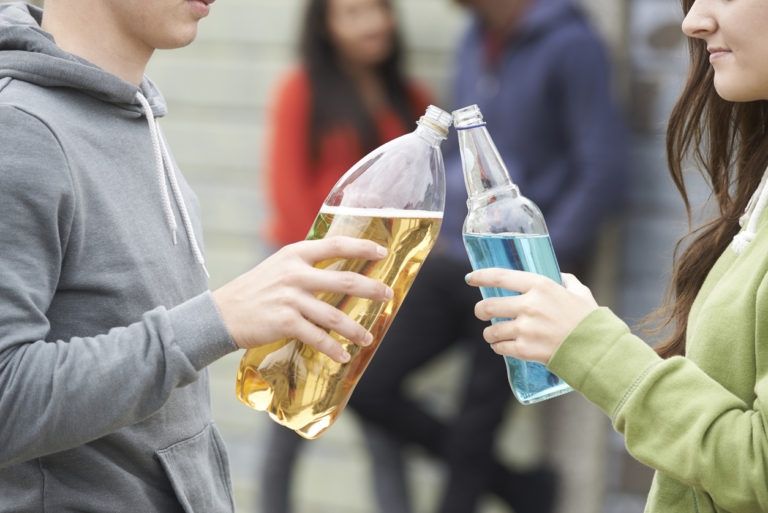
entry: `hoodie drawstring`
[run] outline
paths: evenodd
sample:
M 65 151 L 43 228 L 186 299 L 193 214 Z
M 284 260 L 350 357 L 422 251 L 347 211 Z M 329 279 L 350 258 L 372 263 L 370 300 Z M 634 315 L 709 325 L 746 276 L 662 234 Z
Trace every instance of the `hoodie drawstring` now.
M 136 98 L 142 106 L 149 127 L 157 172 L 157 177 L 162 199 L 162 205 L 166 220 L 171 231 L 173 244 L 177 244 L 177 233 L 178 225 L 172 207 L 167 183 L 170 183 L 174 199 L 178 207 L 191 248 L 196 260 L 201 266 L 206 276 L 210 277 L 205 264 L 205 260 L 192 227 L 192 223 L 177 180 L 168 150 L 160 134 L 159 125 L 153 114 L 149 103 L 141 92 L 137 91 Z
M 734 236 L 731 246 L 734 252 L 738 254 L 742 253 L 756 236 L 757 226 L 760 217 L 768 202 L 768 186 L 765 185 L 768 181 L 768 170 L 767 168 L 759 185 L 750 200 L 744 214 L 738 221 L 742 227 L 746 224 L 746 228 L 738 234 Z

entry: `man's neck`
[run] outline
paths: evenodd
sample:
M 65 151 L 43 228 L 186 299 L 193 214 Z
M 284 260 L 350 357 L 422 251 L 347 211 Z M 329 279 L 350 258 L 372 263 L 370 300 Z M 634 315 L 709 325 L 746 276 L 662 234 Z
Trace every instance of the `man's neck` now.
M 119 23 L 104 6 L 104 2 L 90 2 L 93 8 L 75 8 L 66 2 L 46 2 L 43 18 L 42 28 L 51 34 L 61 49 L 85 59 L 105 70 L 134 85 L 140 85 L 149 59 L 153 53 L 153 49 L 140 44 L 126 36 Z
M 478 14 L 488 32 L 494 34 L 502 34 L 514 29 L 519 24 L 529 7 L 536 0 L 497 0 L 488 3 L 482 8 L 478 10 Z

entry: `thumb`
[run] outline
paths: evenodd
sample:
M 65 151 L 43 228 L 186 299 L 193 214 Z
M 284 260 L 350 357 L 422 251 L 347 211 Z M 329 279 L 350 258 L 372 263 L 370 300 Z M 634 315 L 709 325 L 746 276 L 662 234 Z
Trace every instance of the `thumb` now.
M 561 277 L 562 285 L 567 289 L 572 290 L 581 287 L 585 287 L 575 275 L 568 273 L 561 273 Z
M 590 289 L 579 280 L 575 275 L 568 273 L 561 273 L 561 281 L 565 289 L 582 298 L 588 299 L 592 302 L 595 302 L 593 295 Z

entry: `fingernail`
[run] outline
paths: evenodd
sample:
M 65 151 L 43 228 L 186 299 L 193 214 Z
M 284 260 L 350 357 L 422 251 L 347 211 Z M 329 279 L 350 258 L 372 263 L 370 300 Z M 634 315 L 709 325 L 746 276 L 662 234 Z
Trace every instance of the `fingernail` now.
M 393 298 L 394 297 L 394 293 L 393 289 L 389 288 L 387 288 L 385 292 L 385 295 L 388 300 Z
M 388 249 L 382 246 L 378 246 L 377 251 L 378 256 L 383 257 L 385 257 L 388 253 Z
M 472 273 L 470 272 L 465 275 L 465 279 L 464 277 L 466 283 L 469 283 L 471 279 Z
M 351 357 L 351 355 L 347 352 L 346 351 L 341 354 L 341 359 L 343 363 L 346 363 L 350 361 Z
M 363 345 L 366 346 L 370 345 L 373 341 L 373 335 L 369 332 L 367 332 L 363 341 Z

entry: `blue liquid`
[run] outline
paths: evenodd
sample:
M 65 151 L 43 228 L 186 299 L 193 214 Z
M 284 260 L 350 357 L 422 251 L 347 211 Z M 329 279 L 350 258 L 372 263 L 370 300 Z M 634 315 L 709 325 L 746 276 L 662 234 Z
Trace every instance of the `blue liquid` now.
M 561 283 L 561 276 L 549 235 L 491 234 L 464 234 L 464 241 L 473 269 L 496 267 L 527 271 L 541 274 Z M 523 404 L 531 404 L 564 394 L 572 390 L 566 383 L 540 363 L 523 361 L 512 357 L 504 356 L 509 383 L 516 398 Z M 483 298 L 517 295 L 519 293 L 500 288 L 480 287 Z M 509 319 L 492 319 L 493 323 Z

